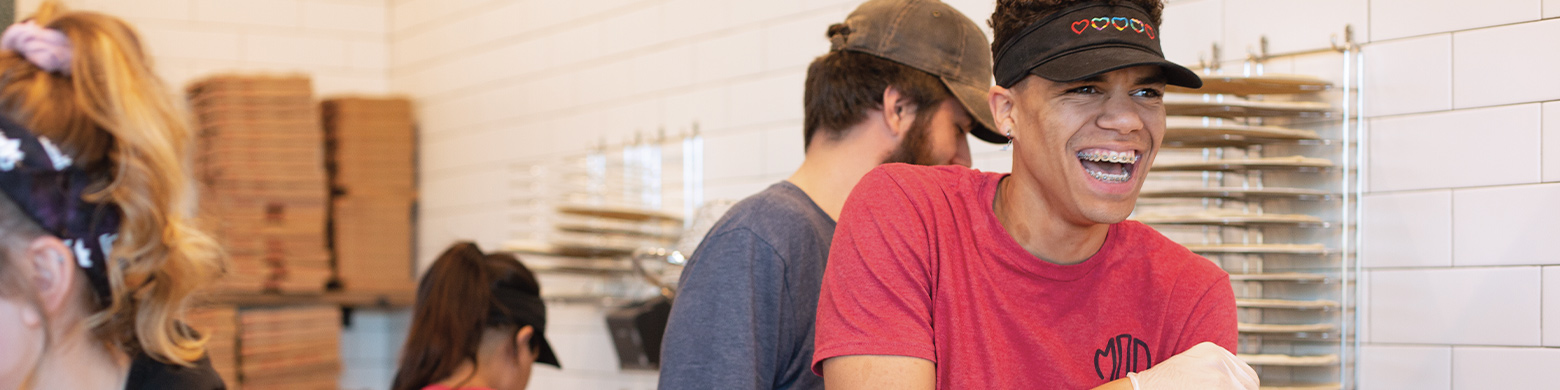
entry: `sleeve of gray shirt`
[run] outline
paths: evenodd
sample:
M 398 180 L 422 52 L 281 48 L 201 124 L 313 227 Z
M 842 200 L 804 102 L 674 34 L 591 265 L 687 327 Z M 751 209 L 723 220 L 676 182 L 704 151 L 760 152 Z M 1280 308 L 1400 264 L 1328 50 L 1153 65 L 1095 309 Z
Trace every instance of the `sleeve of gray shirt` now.
M 787 362 L 778 361 L 777 341 L 782 314 L 781 301 L 785 284 L 785 264 L 775 250 L 750 230 L 739 228 L 712 235 L 696 252 L 683 272 L 663 341 L 659 388 L 667 389 L 772 389 L 777 366 Z

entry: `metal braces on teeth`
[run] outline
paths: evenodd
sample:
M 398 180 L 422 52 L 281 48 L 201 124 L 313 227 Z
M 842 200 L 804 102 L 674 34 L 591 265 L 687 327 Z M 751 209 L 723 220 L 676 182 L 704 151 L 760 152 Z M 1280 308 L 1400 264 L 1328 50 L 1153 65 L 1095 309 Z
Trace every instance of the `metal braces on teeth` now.
M 1112 183 L 1120 183 L 1128 181 L 1132 175 L 1128 172 L 1126 172 L 1119 174 L 1111 174 L 1088 170 L 1087 171 L 1090 175 L 1099 180 Z
M 1078 158 L 1089 161 L 1100 162 L 1105 162 L 1125 164 L 1131 164 L 1136 163 L 1141 156 L 1129 151 L 1130 152 L 1078 152 Z

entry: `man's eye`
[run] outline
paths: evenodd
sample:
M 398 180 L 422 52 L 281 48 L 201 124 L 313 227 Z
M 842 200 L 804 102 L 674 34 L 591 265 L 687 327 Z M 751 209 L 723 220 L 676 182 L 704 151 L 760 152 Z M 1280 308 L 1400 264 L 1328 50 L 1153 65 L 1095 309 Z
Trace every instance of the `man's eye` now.
M 1156 98 L 1163 97 L 1164 92 L 1158 89 L 1150 88 L 1135 91 L 1134 95 L 1140 97 L 1152 98 Z
M 1082 86 L 1067 90 L 1067 93 L 1072 94 L 1096 94 L 1101 92 L 1097 87 L 1091 86 Z

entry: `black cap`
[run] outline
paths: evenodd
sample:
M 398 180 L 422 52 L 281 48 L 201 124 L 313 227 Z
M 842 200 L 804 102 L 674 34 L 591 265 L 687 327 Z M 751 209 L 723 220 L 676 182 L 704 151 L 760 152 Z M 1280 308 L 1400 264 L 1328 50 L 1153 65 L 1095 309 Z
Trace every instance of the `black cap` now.
M 997 85 L 1010 88 L 1029 74 L 1060 82 L 1076 81 L 1123 68 L 1145 65 L 1159 65 L 1163 70 L 1168 84 L 1191 88 L 1201 88 L 1202 82 L 1195 72 L 1165 59 L 1158 38 L 1159 31 L 1142 8 L 1129 4 L 1108 4 L 1101 2 L 1089 2 L 1062 10 L 1027 27 L 999 48 L 995 60 L 995 74 Z

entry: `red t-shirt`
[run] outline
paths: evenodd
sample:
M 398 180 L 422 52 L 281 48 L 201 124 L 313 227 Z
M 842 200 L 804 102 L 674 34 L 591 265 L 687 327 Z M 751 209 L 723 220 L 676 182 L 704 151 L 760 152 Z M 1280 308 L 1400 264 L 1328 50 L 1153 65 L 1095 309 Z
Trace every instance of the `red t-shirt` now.
M 1011 388 L 1090 388 L 1147 368 L 1206 340 L 1235 352 L 1237 342 L 1236 306 L 1228 274 L 1208 260 L 1194 254 L 1141 223 L 1129 221 L 1111 225 L 1102 248 L 1088 260 L 1075 265 L 1056 265 L 1029 254 L 1004 230 L 992 210 L 998 182 L 1007 174 L 981 172 L 957 166 L 921 167 L 896 164 L 873 169 L 854 189 L 841 214 L 825 273 L 816 322 L 816 349 L 812 369 L 822 376 L 822 360 L 843 355 L 896 355 L 927 359 L 936 365 L 937 389 Z

